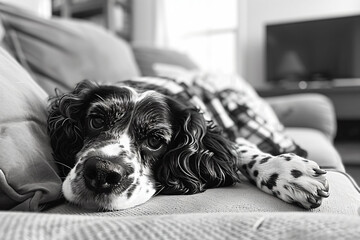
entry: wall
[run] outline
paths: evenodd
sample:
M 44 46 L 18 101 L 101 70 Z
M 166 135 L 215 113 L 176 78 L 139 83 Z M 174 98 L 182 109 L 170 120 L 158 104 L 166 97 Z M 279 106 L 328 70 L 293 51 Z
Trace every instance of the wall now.
M 240 13 L 246 14 L 246 18 L 242 17 L 242 21 L 246 21 L 246 29 L 240 31 L 240 49 L 246 52 L 241 53 L 244 61 L 239 63 L 242 70 L 241 74 L 254 86 L 260 86 L 264 84 L 265 80 L 265 66 L 264 62 L 265 58 L 264 51 L 265 42 L 264 27 L 266 23 L 272 23 L 316 19 L 349 15 L 360 14 L 360 0 L 247 0 L 247 3 L 241 6 Z
M 51 15 L 51 0 L 0 0 L 0 2 L 4 2 L 10 4 L 16 5 L 16 6 L 24 8 L 34 12 L 39 15 L 44 17 L 49 18 Z

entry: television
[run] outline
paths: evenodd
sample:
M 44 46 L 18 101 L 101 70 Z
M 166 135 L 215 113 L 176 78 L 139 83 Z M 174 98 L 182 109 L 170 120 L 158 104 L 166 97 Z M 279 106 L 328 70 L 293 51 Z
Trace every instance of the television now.
M 282 85 L 296 85 L 300 82 L 304 83 L 321 82 L 336 86 L 360 84 L 360 15 L 356 16 L 352 16 L 324 19 L 266 25 L 266 78 L 270 83 Z

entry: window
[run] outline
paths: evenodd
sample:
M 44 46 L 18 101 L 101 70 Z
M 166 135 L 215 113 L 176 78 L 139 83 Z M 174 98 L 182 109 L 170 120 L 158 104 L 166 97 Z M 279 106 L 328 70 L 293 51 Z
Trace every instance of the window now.
M 163 0 L 163 7 L 164 17 L 163 22 L 164 36 L 164 40 L 167 46 L 186 52 L 190 56 L 199 64 L 201 68 L 205 70 L 216 71 L 227 73 L 236 73 L 237 51 L 237 31 L 238 27 L 237 4 L 238 0 Z

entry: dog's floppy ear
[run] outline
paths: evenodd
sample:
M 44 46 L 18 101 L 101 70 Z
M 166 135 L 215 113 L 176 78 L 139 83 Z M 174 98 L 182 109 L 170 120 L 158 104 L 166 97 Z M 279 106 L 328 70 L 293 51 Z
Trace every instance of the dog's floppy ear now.
M 97 86 L 96 84 L 87 80 L 84 80 L 78 84 L 72 92 L 60 95 L 59 94 L 51 99 L 48 120 L 48 131 L 50 138 L 55 160 L 57 161 L 61 174 L 65 175 L 70 171 L 69 167 L 74 166 L 75 162 L 74 161 L 76 153 L 82 148 L 83 142 L 83 128 L 81 120 L 84 113 L 85 96 L 93 89 Z
M 173 138 L 168 146 L 167 151 L 157 165 L 154 166 L 156 180 L 160 183 L 159 192 L 167 194 L 192 194 L 204 191 L 208 188 L 230 185 L 239 180 L 236 171 L 236 156 L 231 143 L 222 136 L 217 128 L 210 122 L 206 121 L 201 113 L 197 109 L 185 107 L 168 98 L 168 104 L 173 116 L 172 122 L 173 124 Z

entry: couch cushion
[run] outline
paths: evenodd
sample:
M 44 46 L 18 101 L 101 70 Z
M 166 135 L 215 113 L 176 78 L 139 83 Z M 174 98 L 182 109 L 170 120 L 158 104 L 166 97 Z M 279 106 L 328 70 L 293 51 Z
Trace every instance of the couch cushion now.
M 329 139 L 324 133 L 319 130 L 308 128 L 286 128 L 286 133 L 291 137 L 303 148 L 307 150 L 308 154 L 307 158 L 312 160 L 318 163 L 320 167 L 327 168 L 333 168 L 337 169 L 341 171 L 345 171 L 343 163 L 339 154 L 332 143 L 331 143 Z
M 137 45 L 133 47 L 134 55 L 137 62 L 142 75 L 145 76 L 152 76 L 154 77 L 159 75 L 159 68 L 166 68 L 166 67 L 170 68 L 174 71 L 177 71 L 174 69 L 185 70 L 195 70 L 199 68 L 187 55 L 171 49 L 158 48 L 142 46 L 137 46 Z
M 360 195 L 359 188 L 349 175 L 335 170 L 328 170 L 327 174 L 327 178 L 329 182 L 330 190 L 329 189 L 330 196 L 326 199 L 324 199 L 322 205 L 318 208 L 310 210 L 305 210 L 301 208 L 287 203 L 261 191 L 246 181 L 230 187 L 211 189 L 199 194 L 191 195 L 159 195 L 153 198 L 145 204 L 126 210 L 111 212 L 95 212 L 88 210 L 81 209 L 75 206 L 66 204 L 61 205 L 48 211 L 50 213 L 85 214 L 95 216 L 120 216 L 124 217 L 131 216 L 157 215 L 166 214 L 202 213 L 217 212 L 277 212 L 309 212 L 341 214 L 352 215 L 358 215 L 358 211 L 360 206 Z
M 0 47 L 0 80 L 1 84 L 0 91 L 0 209 L 8 209 L 15 208 L 19 210 L 38 210 L 40 204 L 48 202 L 56 199 L 60 196 L 61 186 L 61 180 L 56 173 L 56 167 L 52 159 L 51 148 L 46 128 L 47 113 L 46 104 L 48 96 L 31 78 L 25 70 L 4 50 Z
M 319 130 L 332 141 L 336 134 L 336 113 L 333 104 L 329 98 L 319 93 L 304 93 L 302 94 L 293 94 L 281 96 L 269 97 L 265 99 L 271 106 L 282 123 L 287 127 L 298 127 L 311 128 Z
M 52 18 L 54 19 L 44 19 L 24 10 L 4 4 L 0 4 L 0 16 L 6 31 L 6 42 L 12 50 L 17 59 L 26 69 L 32 73 L 36 80 L 48 93 L 53 94 L 55 87 L 67 91 L 73 88 L 76 83 L 84 79 L 90 79 L 105 82 L 113 82 L 140 75 L 133 56 L 132 51 L 128 44 L 124 41 L 103 29 L 89 22 Z
M 255 212 L 241 213 L 200 213 L 159 215 L 123 217 L 119 216 L 79 216 L 59 214 L 53 214 L 1 212 L 0 217 L 2 223 L 0 227 L 0 234 L 3 240 L 32 239 L 28 236 L 33 236 L 33 239 L 53 239 L 55 235 L 57 239 L 93 240 L 98 239 L 116 240 L 120 239 L 139 240 L 143 239 L 152 240 L 176 239 L 181 240 L 210 240 L 227 239 L 231 240 L 244 239 L 253 239 L 270 240 L 279 239 L 288 240 L 321 239 L 330 240 L 347 239 L 351 240 L 358 239 L 360 235 L 360 217 L 336 214 L 310 214 L 305 212 L 289 213 L 270 212 L 264 213 Z

